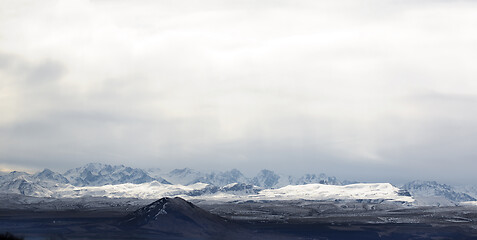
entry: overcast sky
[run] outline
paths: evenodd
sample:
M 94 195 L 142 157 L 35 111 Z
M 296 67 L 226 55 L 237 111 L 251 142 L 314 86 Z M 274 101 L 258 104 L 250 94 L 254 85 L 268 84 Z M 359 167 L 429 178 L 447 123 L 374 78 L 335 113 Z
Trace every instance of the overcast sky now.
M 450 183 L 477 182 L 477 3 L 473 1 L 367 1 L 265 0 L 169 1 L 1 0 L 0 5 L 0 169 L 41 169 L 45 167 L 60 171 L 90 162 L 130 165 L 136 167 L 158 167 L 166 169 L 189 167 L 201 170 L 238 168 L 251 176 L 263 168 L 291 174 L 322 172 L 351 180 L 403 182 L 414 179 L 431 179 Z

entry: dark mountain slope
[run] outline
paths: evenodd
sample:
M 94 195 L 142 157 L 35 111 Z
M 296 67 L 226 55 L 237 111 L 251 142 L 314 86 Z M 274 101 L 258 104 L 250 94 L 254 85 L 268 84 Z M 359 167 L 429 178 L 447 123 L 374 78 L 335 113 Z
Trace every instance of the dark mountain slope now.
M 119 224 L 119 226 L 129 232 L 133 231 L 138 232 L 145 231 L 159 233 L 164 236 L 169 237 L 172 239 L 176 238 L 187 239 L 243 239 L 244 234 L 238 226 L 219 216 L 212 214 L 181 198 L 178 197 L 174 198 L 163 198 L 137 210 L 124 218 Z

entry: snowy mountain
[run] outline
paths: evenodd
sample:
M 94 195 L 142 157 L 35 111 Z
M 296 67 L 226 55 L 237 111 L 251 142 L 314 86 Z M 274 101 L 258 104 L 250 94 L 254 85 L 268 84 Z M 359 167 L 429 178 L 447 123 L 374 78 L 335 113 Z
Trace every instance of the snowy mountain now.
M 51 182 L 66 184 L 69 183 L 68 179 L 67 179 L 62 175 L 58 173 L 54 172 L 49 169 L 44 169 L 44 170 L 33 175 L 32 178 L 36 180 L 36 181 Z
M 277 185 L 278 185 L 279 181 L 281 177 L 277 174 L 271 170 L 263 169 L 258 173 L 256 177 L 254 177 L 251 181 L 251 183 L 257 186 L 265 188 L 271 188 Z
M 441 206 L 450 205 L 454 205 L 459 202 L 476 201 L 475 198 L 465 193 L 458 191 L 451 186 L 444 184 L 440 184 L 434 181 L 413 181 L 404 185 L 401 189 L 407 190 L 416 200 L 419 204 L 424 205 L 434 205 Z
M 187 168 L 182 169 L 175 169 L 168 173 L 166 177 L 169 181 L 175 184 L 180 184 L 187 185 L 196 183 L 200 182 L 214 185 L 220 187 L 233 183 L 248 183 L 249 181 L 239 170 L 235 169 L 229 171 L 221 172 L 217 172 L 203 173 Z
M 157 178 L 155 179 L 161 178 L 166 175 L 162 169 L 158 168 L 149 168 L 145 170 L 147 174 L 153 178 Z
M 199 172 L 189 168 L 184 168 L 182 169 L 175 169 L 170 172 L 166 175 L 166 179 L 174 184 L 190 185 L 195 183 L 205 181 L 206 177 L 206 174 Z
M 213 198 L 222 193 L 236 195 L 241 195 L 256 194 L 263 189 L 261 189 L 255 186 L 239 183 L 230 184 L 220 188 L 213 185 L 202 183 L 198 183 L 186 186 L 182 185 L 164 184 L 155 181 L 146 183 L 138 184 L 127 183 L 123 184 L 96 186 L 88 186 L 78 187 L 70 185 L 66 185 L 62 188 L 57 189 L 50 195 L 51 197 L 66 198 L 76 198 L 89 196 L 92 197 L 128 198 L 151 199 L 156 199 L 162 197 L 172 197 L 179 196 L 184 197 L 207 198 Z
M 476 201 L 477 187 L 469 186 L 453 187 L 435 182 L 423 181 L 414 181 L 406 184 L 400 189 L 395 188 L 391 185 L 379 185 L 354 184 L 321 174 L 307 174 L 297 177 L 278 174 L 270 170 L 263 169 L 254 178 L 247 178 L 239 170 L 233 169 L 229 171 L 204 173 L 187 168 L 173 170 L 167 173 L 159 169 L 151 169 L 145 170 L 118 165 L 110 165 L 98 163 L 91 163 L 84 166 L 69 170 L 62 174 L 46 169 L 34 174 L 15 171 L 0 175 L 0 193 L 13 194 L 19 194 L 27 196 L 44 197 L 73 198 L 91 196 L 99 197 L 153 199 L 161 197 L 173 197 L 177 196 L 200 199 L 212 199 L 220 201 L 251 200 L 295 199 L 328 200 L 333 198 L 356 199 L 362 197 L 368 199 L 373 197 L 375 193 L 382 197 L 391 196 L 390 199 L 412 198 L 416 200 L 415 204 L 444 206 L 449 205 L 456 205 L 466 202 Z M 360 192 L 354 191 L 358 188 Z
M 295 200 L 299 199 L 318 200 L 343 199 L 347 200 L 364 199 L 376 199 L 413 202 L 412 197 L 402 194 L 402 190 L 386 183 L 374 184 L 357 184 L 344 186 L 320 184 L 292 185 L 274 189 L 270 189 L 271 186 L 278 186 L 280 176 L 269 170 L 262 170 L 258 176 L 252 180 L 258 184 L 251 184 L 240 182 L 230 183 L 221 187 L 211 184 L 199 182 L 187 185 L 163 183 L 155 180 L 141 183 L 114 183 L 125 180 L 120 177 L 126 175 L 129 180 L 135 180 L 134 176 L 143 176 L 142 173 L 137 175 L 127 175 L 123 172 L 134 173 L 133 169 L 122 166 L 116 166 L 93 164 L 89 164 L 83 167 L 70 170 L 66 176 L 70 177 L 70 180 L 60 174 L 47 169 L 32 175 L 25 173 L 13 172 L 0 178 L 7 181 L 1 181 L 0 191 L 6 193 L 15 193 L 30 196 L 45 197 L 68 198 L 98 197 L 121 198 L 156 199 L 163 197 L 182 197 L 188 199 L 196 199 L 220 201 L 277 200 Z M 226 172 L 197 175 L 202 176 L 203 181 L 207 181 L 217 184 L 223 184 L 235 180 L 248 181 L 237 169 Z M 76 180 L 72 176 L 94 176 L 95 182 L 91 181 L 85 186 L 76 186 L 69 183 Z M 175 172 L 179 175 L 192 176 L 197 173 L 189 169 Z M 84 183 L 90 180 L 90 178 L 78 178 Z M 106 180 L 113 184 L 105 184 Z M 312 176 L 313 181 L 318 178 Z M 112 176 L 106 176 L 109 172 Z M 256 185 L 266 186 L 263 188 Z
M 306 174 L 298 178 L 290 178 L 290 185 L 300 185 L 317 183 L 321 184 L 334 185 L 341 185 L 343 184 L 339 181 L 338 181 L 336 177 L 329 177 L 322 173 L 318 175 L 314 174 Z
M 28 176 L 31 174 L 24 172 L 16 171 L 12 171 L 12 172 L 5 174 L 1 176 L 0 177 L 0 183 L 10 181 L 16 179 L 17 177 L 24 176 Z
M 4 175 L 0 177 L 0 192 L 5 193 L 15 193 L 29 196 L 42 197 L 49 197 L 53 192 L 55 187 L 58 187 L 58 184 L 64 184 L 68 181 L 60 175 L 50 170 L 46 169 L 45 170 L 36 174 L 32 175 L 25 172 L 20 172 L 14 171 L 8 174 Z
M 286 186 L 291 185 L 297 185 L 314 184 L 316 183 L 330 185 L 340 185 L 356 183 L 348 181 L 343 182 L 339 181 L 336 177 L 329 177 L 323 173 L 319 174 L 305 174 L 301 176 L 297 177 L 288 175 L 284 175 L 278 174 L 270 170 L 262 169 L 255 177 L 250 180 L 250 183 L 264 188 L 277 188 Z
M 83 186 L 81 187 L 69 185 L 64 188 L 56 190 L 53 197 L 64 198 L 76 198 L 88 196 L 97 197 L 124 198 L 155 199 L 168 196 L 168 197 L 177 196 L 187 196 L 191 194 L 198 195 L 195 193 L 202 191 L 204 195 L 208 193 L 207 189 L 211 186 L 207 184 L 199 183 L 187 186 L 181 185 L 164 184 L 156 181 L 138 184 L 128 183 L 111 185 L 93 186 Z
M 222 192 L 229 193 L 246 195 L 247 194 L 256 194 L 262 190 L 264 190 L 261 188 L 251 184 L 239 183 L 233 183 L 222 187 L 217 191 Z
M 52 191 L 36 182 L 32 181 L 29 175 L 18 175 L 20 176 L 13 177 L 9 180 L 0 182 L 0 192 L 5 193 L 15 193 L 24 195 L 28 196 L 39 197 L 50 197 L 53 193 Z
M 370 184 L 361 183 L 357 184 L 352 184 L 343 186 L 319 184 L 295 185 L 291 185 L 276 189 L 266 189 L 258 193 L 258 199 L 275 200 L 293 200 L 297 199 L 312 200 L 386 200 L 404 202 L 414 202 L 413 198 L 409 196 L 405 196 L 400 189 L 388 183 L 374 183 Z
M 251 185 L 235 183 L 219 188 L 212 185 L 201 183 L 186 186 L 180 185 L 162 184 L 158 182 L 149 182 L 151 183 L 133 184 L 129 183 L 125 184 L 97 186 L 77 187 L 71 186 L 64 189 L 58 189 L 53 196 L 63 198 L 94 197 L 126 198 L 155 199 L 163 197 L 180 197 L 191 200 L 193 199 L 209 201 L 244 201 L 283 200 L 383 200 L 403 202 L 414 202 L 413 197 L 402 194 L 402 190 L 388 183 L 360 184 L 355 184 L 343 186 L 318 184 L 296 185 L 290 185 L 285 187 L 274 189 L 261 189 L 255 186 Z
M 477 199 L 477 186 L 473 185 L 462 185 L 458 186 L 455 186 L 454 188 L 455 190 L 460 192 L 465 193 L 474 198 Z
M 135 183 L 137 184 L 155 181 L 158 181 L 165 184 L 170 184 L 165 179 L 161 178 L 153 178 L 148 175 L 144 170 L 136 168 L 127 167 L 123 165 L 118 165 L 114 166 L 105 164 L 97 163 L 89 163 L 84 166 L 77 168 L 69 170 L 63 175 L 72 185 L 77 186 L 98 186 L 112 184 Z
M 249 181 L 248 180 L 240 171 L 236 169 L 232 169 L 232 170 L 224 172 L 213 172 L 209 174 L 207 174 L 204 182 L 207 183 L 217 186 L 224 186 L 233 183 L 246 183 Z
M 184 168 L 182 169 L 175 169 L 165 174 L 161 171 L 157 169 L 148 169 L 148 173 L 152 176 L 164 176 L 165 179 L 173 184 L 177 184 L 188 185 L 200 182 L 222 187 L 234 183 L 251 184 L 263 188 L 274 188 L 283 187 L 289 185 L 299 185 L 315 183 L 334 185 L 339 185 L 355 183 L 355 182 L 346 181 L 342 182 L 335 177 L 329 177 L 324 174 L 307 174 L 297 177 L 278 174 L 270 170 L 264 169 L 259 172 L 254 178 L 248 178 L 237 169 L 233 169 L 229 171 L 221 172 L 214 171 L 207 173 L 200 172 L 189 168 Z

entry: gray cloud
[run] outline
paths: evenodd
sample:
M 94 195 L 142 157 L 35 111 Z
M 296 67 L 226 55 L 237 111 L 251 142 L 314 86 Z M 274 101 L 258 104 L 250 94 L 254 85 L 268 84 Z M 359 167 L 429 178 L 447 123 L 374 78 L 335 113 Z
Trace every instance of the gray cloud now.
M 47 4 L 3 2 L 0 6 L 0 68 L 0 166 L 47 167 L 64 169 L 92 161 L 127 164 L 143 167 L 192 167 L 204 170 L 211 168 L 227 169 L 234 167 L 253 173 L 262 168 L 294 173 L 325 172 L 342 177 L 366 181 L 402 181 L 415 178 L 441 179 L 457 182 L 477 180 L 469 171 L 475 167 L 475 152 L 470 145 L 476 140 L 477 114 L 473 113 L 477 95 L 476 70 L 473 64 L 477 59 L 475 2 L 454 2 L 368 1 L 364 4 L 355 1 L 315 2 L 217 1 L 172 3 L 160 2 L 96 1 L 54 2 Z
M 38 66 L 31 70 L 27 79 L 28 82 L 33 84 L 37 84 L 46 82 L 59 80 L 62 76 L 64 74 L 65 70 L 60 64 L 53 62 L 49 61 L 45 61 Z
M 12 61 L 13 60 L 11 56 L 5 54 L 1 54 L 0 52 L 0 69 L 5 69 L 9 67 Z

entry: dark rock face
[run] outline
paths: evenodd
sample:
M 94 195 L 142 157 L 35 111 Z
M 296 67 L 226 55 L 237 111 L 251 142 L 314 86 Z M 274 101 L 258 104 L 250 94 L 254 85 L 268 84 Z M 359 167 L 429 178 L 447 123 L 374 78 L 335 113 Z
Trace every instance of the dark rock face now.
M 123 219 L 119 224 L 120 227 L 129 231 L 153 231 L 172 236 L 181 237 L 188 239 L 235 239 L 234 232 L 229 231 L 229 227 L 233 225 L 225 219 L 216 215 L 212 214 L 181 198 L 178 197 L 174 198 L 163 198 L 137 210 Z
M 407 196 L 411 197 L 412 196 L 409 192 L 408 190 L 401 189 L 396 193 L 400 196 Z

